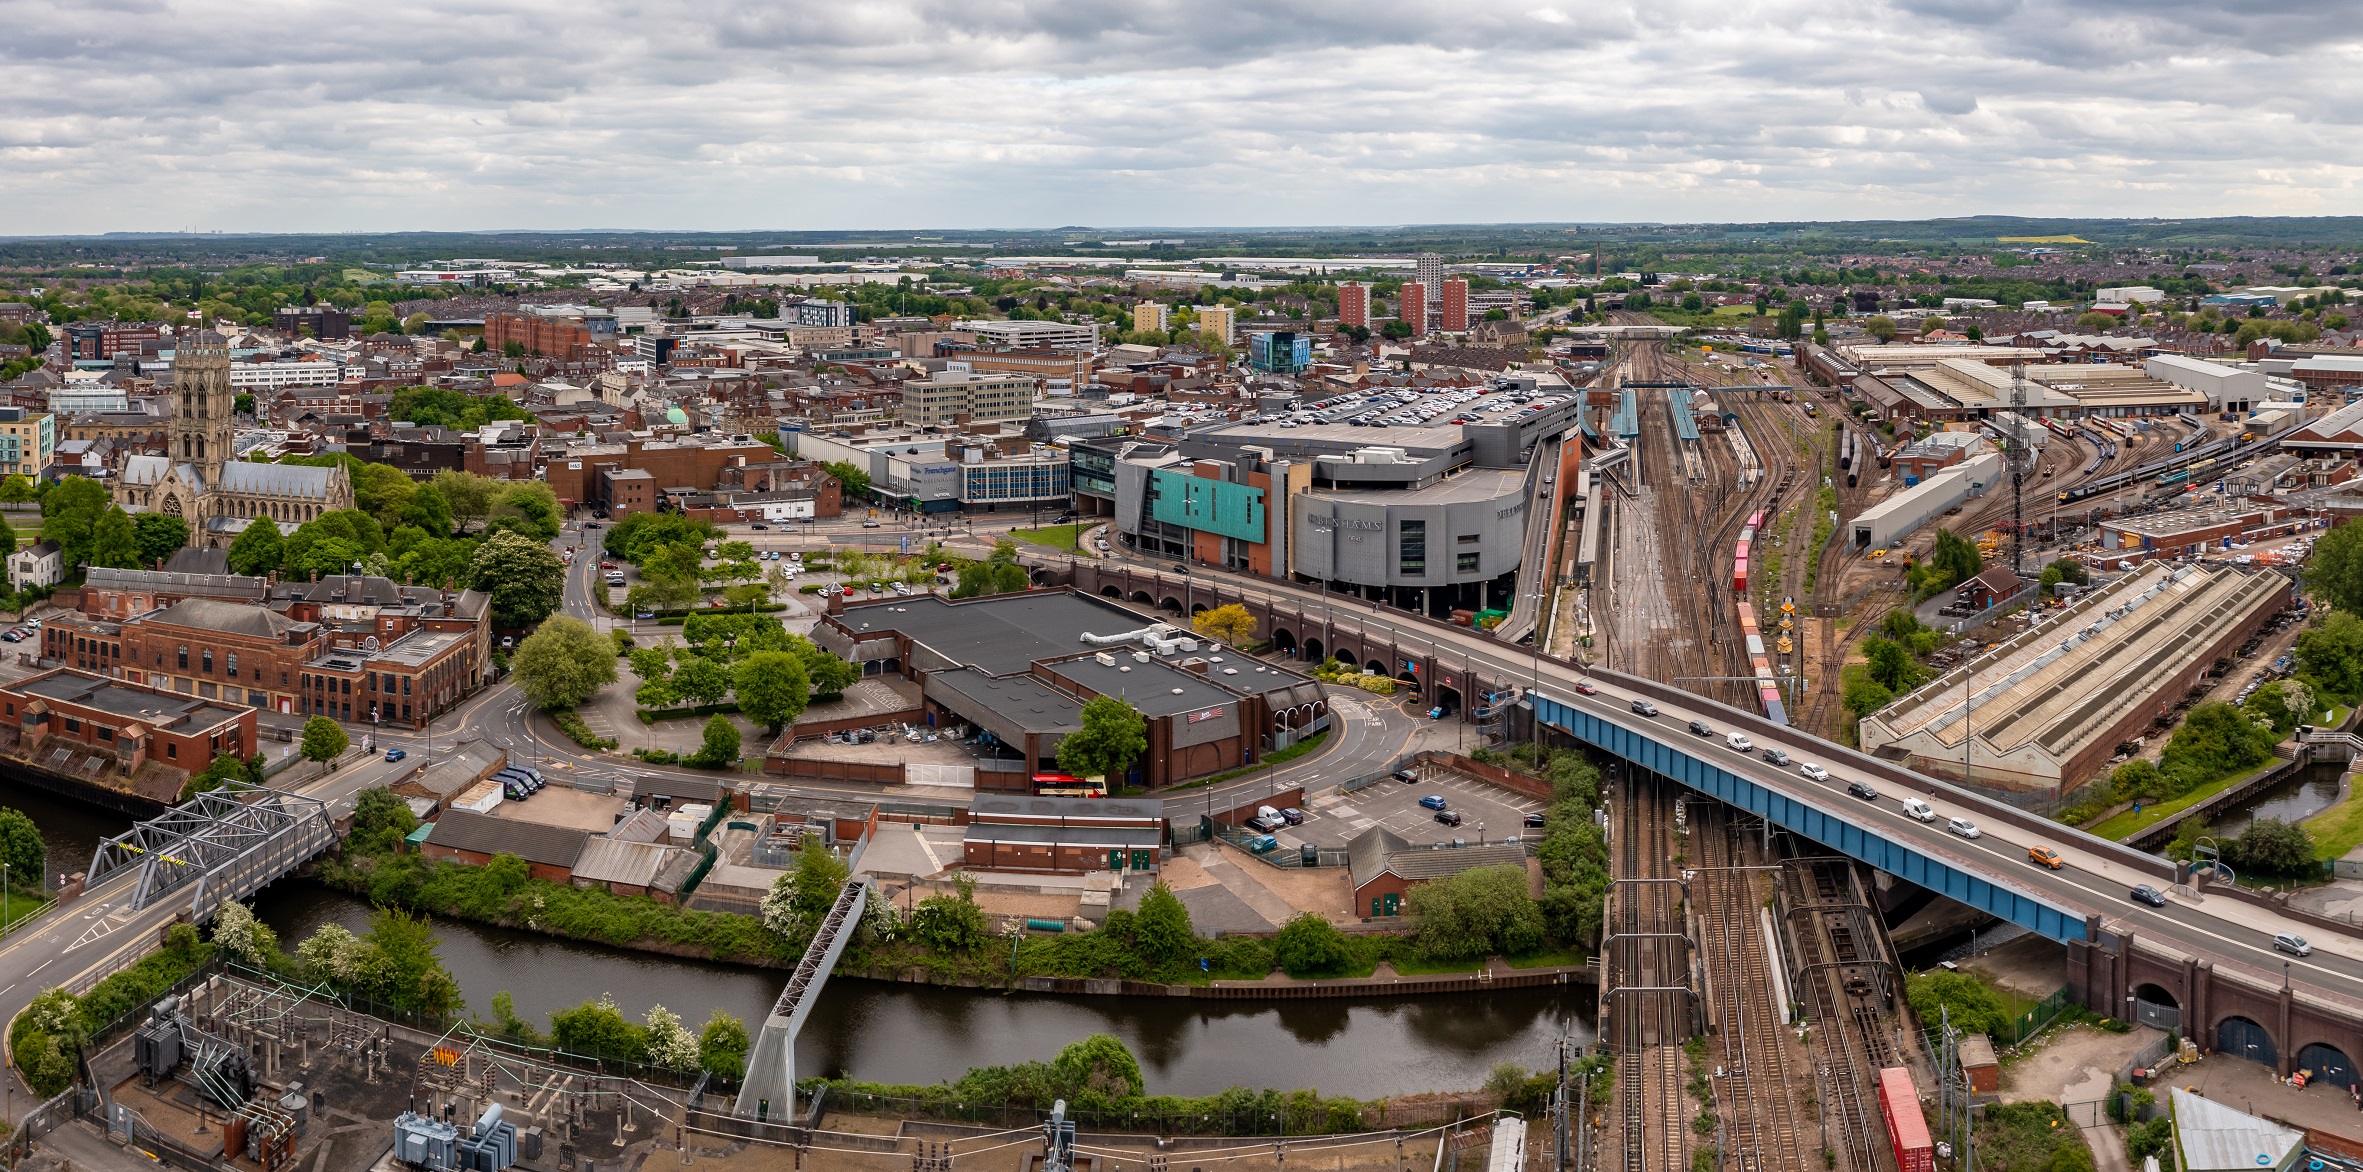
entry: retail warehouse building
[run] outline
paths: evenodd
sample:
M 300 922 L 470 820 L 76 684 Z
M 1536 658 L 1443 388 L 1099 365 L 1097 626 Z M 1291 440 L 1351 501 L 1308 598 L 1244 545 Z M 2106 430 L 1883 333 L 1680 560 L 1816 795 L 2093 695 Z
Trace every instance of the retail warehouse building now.
M 937 729 L 963 725 L 986 755 L 976 772 L 979 789 L 1027 790 L 1032 771 L 1055 771 L 1059 741 L 1082 727 L 1082 704 L 1096 696 L 1117 696 L 1146 716 L 1148 749 L 1128 780 L 1132 785 L 1161 786 L 1253 763 L 1328 725 L 1328 706 L 1320 683 L 1208 642 L 1109 601 L 1070 591 L 1038 591 L 961 601 L 926 594 L 853 606 L 826 618 L 812 635 L 816 643 L 874 673 L 893 673 L 920 684 L 926 721 Z

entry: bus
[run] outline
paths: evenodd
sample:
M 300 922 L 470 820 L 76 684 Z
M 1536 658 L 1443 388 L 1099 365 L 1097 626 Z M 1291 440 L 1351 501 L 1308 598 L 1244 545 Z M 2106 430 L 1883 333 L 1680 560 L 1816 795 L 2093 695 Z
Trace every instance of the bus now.
M 1085 798 L 1103 798 L 1107 796 L 1107 787 L 1104 777 L 1080 778 L 1062 773 L 1034 773 L 1032 777 L 1034 796 Z

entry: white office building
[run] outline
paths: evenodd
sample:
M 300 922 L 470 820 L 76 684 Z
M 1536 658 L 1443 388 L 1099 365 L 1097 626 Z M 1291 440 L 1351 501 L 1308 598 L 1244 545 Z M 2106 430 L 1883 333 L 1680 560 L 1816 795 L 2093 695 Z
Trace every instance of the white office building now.
M 973 320 L 959 323 L 955 329 L 974 332 L 979 346 L 1017 348 L 1039 347 L 1054 348 L 1097 348 L 1099 322 L 1077 323 L 1024 320 Z

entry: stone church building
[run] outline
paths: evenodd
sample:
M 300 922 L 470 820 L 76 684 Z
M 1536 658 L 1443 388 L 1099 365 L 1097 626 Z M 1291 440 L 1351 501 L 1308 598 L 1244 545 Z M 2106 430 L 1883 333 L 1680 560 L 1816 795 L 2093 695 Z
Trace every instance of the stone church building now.
M 186 332 L 178 339 L 174 363 L 174 411 L 167 427 L 170 454 L 128 456 L 115 487 L 116 502 L 132 513 L 151 511 L 183 518 L 189 526 L 191 547 L 225 548 L 257 517 L 277 523 L 284 533 L 327 512 L 354 507 L 351 480 L 343 466 L 324 468 L 234 460 L 234 394 L 229 377 L 230 357 L 225 338 L 209 329 Z

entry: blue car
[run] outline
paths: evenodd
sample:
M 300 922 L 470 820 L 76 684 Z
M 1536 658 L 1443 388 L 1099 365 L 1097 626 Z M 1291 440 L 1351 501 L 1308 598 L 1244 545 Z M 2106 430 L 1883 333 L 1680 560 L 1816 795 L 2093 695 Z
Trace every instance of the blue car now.
M 405 759 L 407 755 L 405 750 L 398 748 L 387 750 L 383 760 L 390 762 L 397 762 Z
M 1260 835 L 1249 840 L 1246 845 L 1251 852 L 1258 854 L 1268 853 L 1276 849 L 1278 845 L 1276 838 L 1269 835 Z
M 1419 799 L 1419 805 L 1425 808 L 1440 811 L 1446 809 L 1448 804 L 1445 798 L 1439 795 L 1427 795 Z

